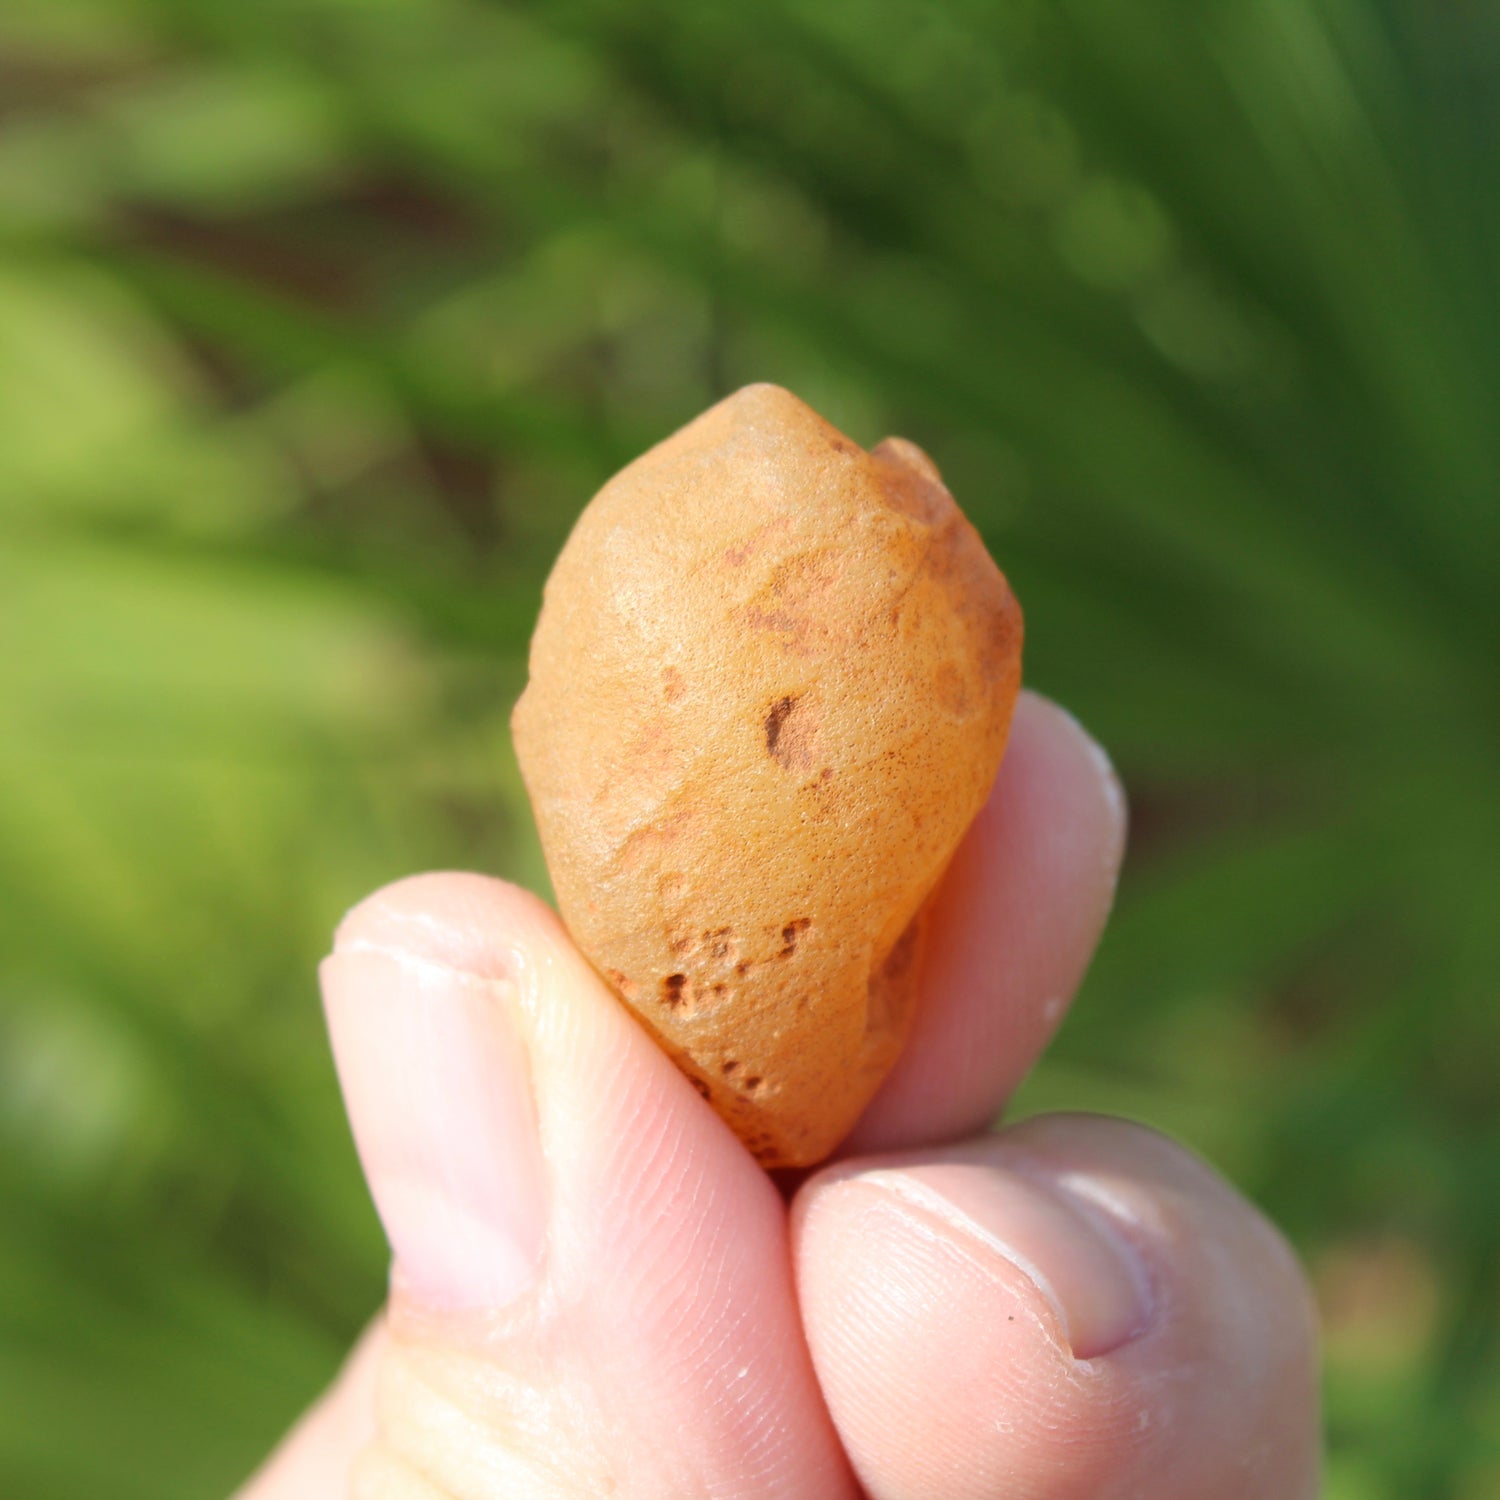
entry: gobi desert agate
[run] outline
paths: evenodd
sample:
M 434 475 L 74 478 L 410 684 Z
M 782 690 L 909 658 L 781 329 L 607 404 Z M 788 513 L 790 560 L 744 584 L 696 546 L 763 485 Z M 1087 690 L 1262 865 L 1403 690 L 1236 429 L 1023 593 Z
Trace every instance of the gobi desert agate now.
M 730 396 L 621 471 L 587 507 L 553 568 L 531 650 L 529 684 L 514 713 L 514 737 L 564 921 L 585 954 L 750 1149 L 768 1166 L 811 1165 L 837 1147 L 896 1060 L 910 1024 L 922 966 L 924 906 L 993 782 L 1020 682 L 1021 614 L 1004 580 L 921 449 L 895 438 L 865 452 L 784 389 L 758 384 Z

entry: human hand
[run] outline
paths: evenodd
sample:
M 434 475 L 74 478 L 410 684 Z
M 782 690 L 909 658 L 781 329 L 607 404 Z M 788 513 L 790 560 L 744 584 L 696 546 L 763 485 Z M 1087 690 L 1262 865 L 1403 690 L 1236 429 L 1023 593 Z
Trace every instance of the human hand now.
M 242 1492 L 238 1500 L 556 1500 L 560 1497 L 934 1500 L 1306 1500 L 1319 1492 L 1314 1322 L 1300 1269 L 1278 1233 L 1204 1164 L 1153 1132 L 1103 1116 L 1052 1116 L 985 1133 L 1057 1026 L 1108 915 L 1125 834 L 1124 799 L 1102 753 L 1060 709 L 1024 693 L 997 785 L 947 873 L 932 914 L 923 998 L 911 1042 L 839 1158 L 785 1196 L 597 978 L 545 904 L 506 883 L 464 874 L 419 876 L 377 893 L 346 917 L 322 975 L 337 1065 L 365 1172 L 394 1250 L 390 1303 L 332 1389 Z

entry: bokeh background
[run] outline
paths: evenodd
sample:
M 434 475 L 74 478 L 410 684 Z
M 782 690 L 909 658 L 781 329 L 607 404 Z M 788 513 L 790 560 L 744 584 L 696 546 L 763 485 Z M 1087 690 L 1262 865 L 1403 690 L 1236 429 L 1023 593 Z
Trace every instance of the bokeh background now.
M 865 443 L 898 430 L 933 452 L 1027 606 L 1029 681 L 1071 705 L 1115 752 L 1135 806 L 1134 842 L 1114 925 L 1075 1014 L 1020 1105 L 1118 1110 L 1181 1135 L 1285 1224 L 1313 1271 L 1325 1319 L 1333 1500 L 1493 1500 L 1500 1492 L 1500 691 L 1500 8 L 1479 0 L 766 0 L 750 5 L 424 0 L 6 0 L 0 11 L 0 1492 L 17 1500 L 167 1500 L 225 1494 L 322 1383 L 381 1296 L 384 1253 L 343 1126 L 312 979 L 338 914 L 377 883 L 428 866 L 480 867 L 546 888 L 506 729 L 546 568 L 582 504 L 610 470 L 742 381 L 784 382 Z

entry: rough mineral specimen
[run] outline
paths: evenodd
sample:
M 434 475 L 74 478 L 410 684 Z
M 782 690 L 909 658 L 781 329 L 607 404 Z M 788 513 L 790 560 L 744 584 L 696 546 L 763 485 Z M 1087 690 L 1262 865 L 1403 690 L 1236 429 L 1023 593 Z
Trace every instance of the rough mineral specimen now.
M 531 651 L 529 684 L 514 713 L 514 737 L 563 916 L 581 950 L 766 1166 L 811 1165 L 838 1145 L 894 1062 L 908 1029 L 921 971 L 924 904 L 989 790 L 1003 752 L 1020 676 L 1021 614 L 1008 587 L 922 450 L 893 437 L 867 453 L 784 389 L 757 384 L 733 394 L 627 467 L 601 490 L 583 514 L 553 569 Z

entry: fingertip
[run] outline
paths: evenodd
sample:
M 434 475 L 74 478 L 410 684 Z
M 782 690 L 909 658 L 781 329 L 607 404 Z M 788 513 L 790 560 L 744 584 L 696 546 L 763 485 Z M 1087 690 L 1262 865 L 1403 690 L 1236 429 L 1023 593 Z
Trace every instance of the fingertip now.
M 893 1183 L 856 1177 L 811 1182 L 793 1208 L 794 1254 L 804 1327 L 827 1405 L 865 1493 L 891 1500 L 937 1495 L 967 1500 L 995 1494 L 1003 1472 L 1016 1473 L 1008 1443 L 997 1436 L 1032 1423 L 1038 1395 L 1067 1383 L 1068 1369 L 1058 1310 L 1033 1278 L 1010 1258 L 988 1258 L 950 1220 Z
M 1125 795 L 1107 754 L 1068 711 L 1029 690 L 1019 697 L 1007 751 L 993 790 L 956 853 L 930 908 L 922 991 L 911 1035 L 900 1059 L 849 1139 L 848 1151 L 888 1150 L 961 1137 L 993 1120 L 1054 1034 L 1086 970 L 1112 907 L 1129 824 Z
M 392 1282 L 398 1301 L 441 1314 L 500 1309 L 523 1297 L 536 1281 L 546 1241 L 549 1191 L 539 1129 L 537 1077 L 520 988 L 527 967 L 515 922 L 496 921 L 495 902 L 508 894 L 472 877 L 418 877 L 376 894 L 347 917 L 320 972 L 326 1019 L 347 1114 L 372 1197 L 394 1254 Z M 488 921 L 462 921 L 482 902 Z
M 394 881 L 361 900 L 344 915 L 334 932 L 333 953 L 373 949 L 393 949 L 468 973 L 486 976 L 505 965 L 509 950 L 537 942 L 553 948 L 571 945 L 558 917 L 542 899 L 508 881 L 471 872 L 442 871 L 416 874 Z
M 1071 711 L 1049 698 L 1027 688 L 1019 695 L 1012 741 L 1019 730 L 1017 758 L 1012 764 L 1012 775 L 1028 779 L 1035 794 L 1038 784 L 1052 786 L 1054 799 L 1069 806 L 1082 830 L 1085 841 L 1094 849 L 1112 894 L 1123 858 L 1129 827 L 1128 801 L 1122 781 L 1107 751 Z
M 848 1163 L 809 1181 L 793 1210 L 795 1260 L 809 1346 L 835 1423 L 867 1492 L 889 1500 L 938 1494 L 978 1498 L 996 1493 L 1109 1497 L 1149 1493 L 1161 1500 L 1262 1500 L 1263 1496 L 1311 1497 L 1318 1483 L 1316 1358 L 1304 1279 L 1279 1234 L 1208 1167 L 1160 1136 L 1118 1121 L 1080 1116 L 1045 1119 L 959 1146 Z

